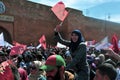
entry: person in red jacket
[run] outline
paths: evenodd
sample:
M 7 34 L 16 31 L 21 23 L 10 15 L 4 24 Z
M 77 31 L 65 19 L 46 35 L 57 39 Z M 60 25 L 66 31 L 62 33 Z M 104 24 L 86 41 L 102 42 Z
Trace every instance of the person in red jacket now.
M 7 59 L 6 55 L 8 54 L 6 54 L 2 51 L 0 51 L 0 80 L 20 80 L 20 78 L 17 68 L 13 63 L 12 60 Z

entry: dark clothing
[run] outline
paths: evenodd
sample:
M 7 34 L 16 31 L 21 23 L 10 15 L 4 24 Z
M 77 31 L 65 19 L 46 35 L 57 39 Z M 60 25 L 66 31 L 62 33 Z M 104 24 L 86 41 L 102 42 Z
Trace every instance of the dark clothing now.
M 73 53 L 73 50 L 72 52 L 70 47 L 70 51 L 72 57 L 72 61 L 67 65 L 66 69 L 72 69 L 76 72 L 77 76 L 76 75 L 76 80 L 89 80 L 89 74 L 90 72 L 86 58 L 86 46 L 83 41 L 82 43 L 81 41 L 81 44 L 80 42 L 78 46 Z M 58 35 L 57 34 L 55 38 L 61 43 L 67 46 L 70 46 L 71 42 L 72 41 L 68 41 L 63 39 L 62 38 L 60 34 L 59 32 Z

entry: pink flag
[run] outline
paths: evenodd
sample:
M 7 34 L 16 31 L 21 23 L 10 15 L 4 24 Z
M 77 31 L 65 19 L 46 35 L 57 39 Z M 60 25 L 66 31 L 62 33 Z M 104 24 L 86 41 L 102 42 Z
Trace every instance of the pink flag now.
M 45 50 L 46 48 L 46 40 L 45 35 L 41 35 L 43 36 L 39 39 L 39 42 Z
M 68 14 L 69 13 L 65 10 L 65 6 L 63 2 L 61 2 L 63 1 L 59 2 L 54 6 L 50 9 L 53 11 L 53 12 L 57 17 L 59 19 L 62 21 L 64 21 L 64 20 Z

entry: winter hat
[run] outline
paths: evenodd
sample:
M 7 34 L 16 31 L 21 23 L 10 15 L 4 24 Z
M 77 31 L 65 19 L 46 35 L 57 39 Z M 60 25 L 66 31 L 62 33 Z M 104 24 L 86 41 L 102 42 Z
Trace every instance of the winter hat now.
M 66 66 L 66 64 L 63 58 L 61 57 L 63 56 L 57 55 L 52 55 L 48 57 L 45 63 L 45 65 L 41 66 L 40 69 L 44 70 L 49 71 L 53 70 L 55 67 L 60 66 Z

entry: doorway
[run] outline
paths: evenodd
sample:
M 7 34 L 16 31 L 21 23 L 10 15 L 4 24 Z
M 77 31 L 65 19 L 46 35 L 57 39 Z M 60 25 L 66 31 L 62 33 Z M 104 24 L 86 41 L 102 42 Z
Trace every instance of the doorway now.
M 12 43 L 12 39 L 10 33 L 4 28 L 0 26 L 0 35 L 2 32 L 4 36 L 4 40 L 11 44 Z

